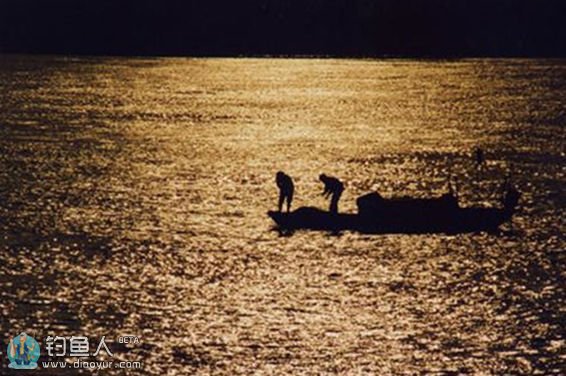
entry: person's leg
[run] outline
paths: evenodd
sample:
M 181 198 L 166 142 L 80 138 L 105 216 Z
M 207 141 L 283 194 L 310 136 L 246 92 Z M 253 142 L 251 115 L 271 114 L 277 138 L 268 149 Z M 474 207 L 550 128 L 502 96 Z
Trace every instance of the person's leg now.
M 331 204 L 331 212 L 337 214 L 338 212 L 338 203 L 340 199 L 342 192 L 342 190 L 339 190 L 333 194 Z
M 338 208 L 337 204 L 338 204 L 339 193 L 335 192 L 336 193 L 333 193 L 331 198 L 329 211 L 334 214 L 338 212 Z
M 285 196 L 281 190 L 280 193 L 278 203 L 278 211 L 281 212 L 282 210 L 283 204 L 285 197 Z
M 290 212 L 290 208 L 292 203 L 293 197 L 293 191 L 291 191 L 287 197 L 287 212 Z

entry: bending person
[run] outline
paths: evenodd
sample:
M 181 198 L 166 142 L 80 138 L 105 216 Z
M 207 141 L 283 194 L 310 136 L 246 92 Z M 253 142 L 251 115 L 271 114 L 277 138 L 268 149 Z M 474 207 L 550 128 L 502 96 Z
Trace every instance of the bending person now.
M 344 189 L 344 186 L 342 182 L 336 178 L 321 174 L 318 179 L 324 183 L 324 190 L 322 194 L 326 198 L 331 197 L 330 206 L 329 211 L 334 214 L 338 214 L 338 202 Z

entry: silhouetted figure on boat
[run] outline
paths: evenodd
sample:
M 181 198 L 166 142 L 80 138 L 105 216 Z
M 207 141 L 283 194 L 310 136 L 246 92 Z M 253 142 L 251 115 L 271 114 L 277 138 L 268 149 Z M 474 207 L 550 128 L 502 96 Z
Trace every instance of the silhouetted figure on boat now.
M 293 198 L 294 190 L 294 185 L 291 177 L 281 171 L 276 173 L 276 183 L 279 189 L 278 211 L 281 212 L 282 210 L 283 204 L 286 200 L 287 206 L 287 212 L 289 212 Z
M 338 214 L 338 203 L 342 193 L 344 189 L 344 186 L 342 182 L 336 178 L 322 174 L 319 176 L 319 180 L 324 183 L 324 190 L 322 194 L 325 198 L 331 197 L 330 206 L 329 211 L 334 214 Z
M 477 147 L 474 151 L 474 157 L 476 164 L 476 168 L 479 169 L 483 167 L 486 163 L 483 149 L 482 149 L 479 147 Z
M 502 196 L 501 202 L 504 208 L 514 208 L 518 204 L 521 194 L 514 186 L 511 181 L 510 175 L 507 175 L 500 189 Z

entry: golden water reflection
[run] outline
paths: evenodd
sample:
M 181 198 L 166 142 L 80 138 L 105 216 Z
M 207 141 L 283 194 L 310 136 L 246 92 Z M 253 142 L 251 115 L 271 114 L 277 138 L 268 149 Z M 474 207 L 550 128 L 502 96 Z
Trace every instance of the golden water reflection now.
M 144 374 L 358 373 L 501 374 L 559 373 L 563 358 L 563 200 L 560 189 L 564 181 L 564 96 L 566 66 L 562 61 L 492 60 L 437 62 L 352 60 L 203 59 L 72 59 L 4 56 L 0 62 L 0 224 L 2 231 L 0 261 L 1 329 L 6 336 L 24 328 L 40 337 L 52 334 L 102 336 L 141 335 L 142 346 L 110 344 L 123 359 L 144 361 Z M 276 205 L 275 171 L 281 169 L 293 176 L 297 188 L 295 205 L 325 206 L 317 177 L 321 171 L 337 176 L 347 183 L 340 208 L 353 212 L 355 197 L 374 189 L 385 195 L 431 196 L 445 192 L 448 175 L 457 180 L 463 204 L 480 205 L 496 202 L 493 194 L 508 170 L 525 196 L 514 225 L 502 235 L 484 234 L 417 236 L 302 233 L 280 238 L 264 213 Z M 488 166 L 478 179 L 469 154 L 477 144 L 487 150 Z

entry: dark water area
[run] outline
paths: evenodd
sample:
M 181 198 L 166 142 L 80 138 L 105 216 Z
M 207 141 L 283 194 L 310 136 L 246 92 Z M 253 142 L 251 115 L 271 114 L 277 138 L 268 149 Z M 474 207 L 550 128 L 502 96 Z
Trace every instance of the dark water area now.
M 564 217 L 566 93 L 566 62 L 562 60 L 471 60 L 451 61 L 292 59 L 143 59 L 0 56 L 0 332 L 6 346 L 10 336 L 25 330 L 39 340 L 49 335 L 106 337 L 116 359 L 143 361 L 144 371 L 114 370 L 115 374 L 441 374 L 565 374 Z M 306 205 L 326 207 L 318 175 L 322 172 L 339 177 L 347 184 L 340 205 L 342 211 L 355 212 L 355 198 L 374 189 L 384 196 L 429 197 L 445 193 L 449 176 L 456 181 L 462 206 L 496 206 L 497 191 L 507 173 L 523 195 L 517 215 L 496 234 L 367 235 L 345 232 L 337 236 L 321 232 L 300 232 L 281 238 L 265 212 L 276 207 L 277 191 L 274 180 L 276 170 L 284 170 L 296 180 L 295 207 Z M 486 151 L 487 165 L 478 172 L 471 155 L 477 145 Z M 120 344 L 115 338 L 128 334 L 140 336 L 142 344 Z M 8 369 L 3 353 L 0 375 Z

